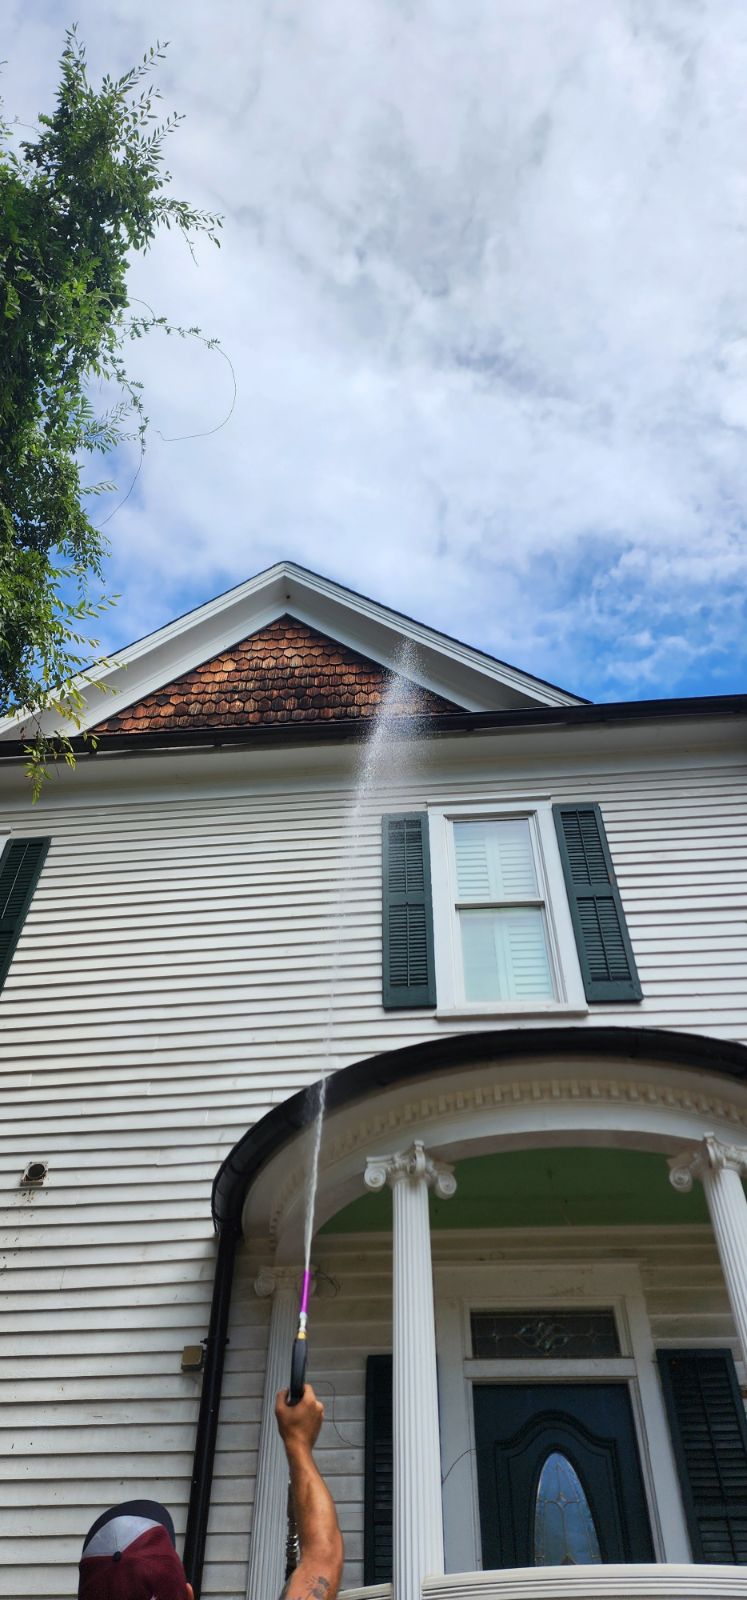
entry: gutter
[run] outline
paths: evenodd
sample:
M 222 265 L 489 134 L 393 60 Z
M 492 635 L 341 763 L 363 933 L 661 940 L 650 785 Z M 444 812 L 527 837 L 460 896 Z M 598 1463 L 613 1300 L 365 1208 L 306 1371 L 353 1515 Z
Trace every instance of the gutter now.
M 566 1055 L 650 1060 L 723 1074 L 738 1080 L 747 1081 L 747 1046 L 702 1035 L 644 1027 L 590 1025 L 514 1028 L 457 1035 L 381 1053 L 336 1071 L 327 1081 L 326 1112 L 341 1108 L 377 1090 L 477 1061 L 515 1060 L 542 1052 L 559 1057 Z M 318 1106 L 317 1084 L 311 1084 L 276 1106 L 242 1136 L 219 1168 L 212 1189 L 212 1216 L 219 1237 L 184 1549 L 184 1565 L 196 1599 L 200 1599 L 232 1286 L 244 1201 L 259 1171 L 286 1142 L 314 1122 Z
M 553 727 L 581 727 L 656 720 L 671 721 L 707 717 L 726 718 L 747 716 L 747 694 L 556 706 L 546 706 L 481 712 L 467 711 L 398 719 L 392 733 L 401 738 Z M 236 747 L 255 748 L 365 740 L 370 732 L 371 718 L 271 723 L 267 724 L 194 727 L 100 734 L 95 752 L 84 736 L 76 735 L 70 742 L 77 756 L 99 756 L 108 752 Z M 30 740 L 0 738 L 0 761 L 23 759 Z
M 236 1253 L 240 1232 L 226 1226 L 219 1234 L 201 1397 L 198 1416 L 183 1557 L 187 1580 L 192 1584 L 196 1600 L 200 1600 L 209 1515 L 227 1336 Z

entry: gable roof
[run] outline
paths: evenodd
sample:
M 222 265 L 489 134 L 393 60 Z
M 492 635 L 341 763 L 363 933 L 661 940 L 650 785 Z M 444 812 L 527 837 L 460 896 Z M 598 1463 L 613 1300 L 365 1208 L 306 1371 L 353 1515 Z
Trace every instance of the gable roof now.
M 385 670 L 397 671 L 404 648 L 410 647 L 407 676 L 420 687 L 466 711 L 507 711 L 587 703 L 578 697 L 291 562 L 282 561 L 113 655 L 107 667 L 98 672 L 95 682 L 82 685 L 81 727 L 86 730 L 111 719 L 288 615 Z M 24 717 L 13 717 L 0 724 L 0 740 L 15 740 L 23 730 Z M 59 719 L 50 712 L 41 718 L 42 729 L 50 735 L 59 729 Z

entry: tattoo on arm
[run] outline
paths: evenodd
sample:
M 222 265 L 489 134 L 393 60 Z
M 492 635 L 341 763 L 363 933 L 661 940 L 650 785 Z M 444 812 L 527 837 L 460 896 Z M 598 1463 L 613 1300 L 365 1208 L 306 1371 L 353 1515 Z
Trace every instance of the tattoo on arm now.
M 331 1586 L 329 1579 L 320 1574 L 309 1580 L 299 1582 L 297 1574 L 293 1572 L 287 1581 L 281 1593 L 280 1600 L 326 1600 Z

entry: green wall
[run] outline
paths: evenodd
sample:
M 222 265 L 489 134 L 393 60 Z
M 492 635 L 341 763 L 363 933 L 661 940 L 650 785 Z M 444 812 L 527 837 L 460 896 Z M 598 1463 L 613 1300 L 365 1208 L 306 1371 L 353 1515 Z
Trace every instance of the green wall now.
M 509 1152 L 478 1157 L 456 1163 L 457 1194 L 449 1201 L 431 1198 L 431 1219 L 433 1228 L 545 1227 L 575 1225 L 693 1224 L 709 1220 L 701 1184 L 695 1184 L 690 1194 L 679 1194 L 670 1186 L 666 1158 L 661 1154 L 614 1149 L 565 1148 Z M 365 1195 L 345 1208 L 322 1229 L 322 1233 L 389 1231 L 392 1218 L 391 1192 Z

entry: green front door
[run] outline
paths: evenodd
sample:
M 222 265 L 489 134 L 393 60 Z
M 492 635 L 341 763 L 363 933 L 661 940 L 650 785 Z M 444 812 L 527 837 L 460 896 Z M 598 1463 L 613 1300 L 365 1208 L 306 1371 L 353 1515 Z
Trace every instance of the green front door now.
M 483 1569 L 571 1564 L 645 1562 L 654 1557 L 629 1395 L 625 1383 L 593 1383 L 480 1384 L 473 1387 Z

